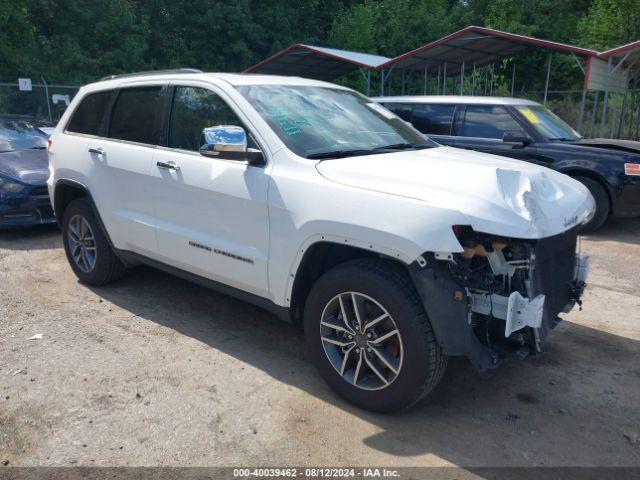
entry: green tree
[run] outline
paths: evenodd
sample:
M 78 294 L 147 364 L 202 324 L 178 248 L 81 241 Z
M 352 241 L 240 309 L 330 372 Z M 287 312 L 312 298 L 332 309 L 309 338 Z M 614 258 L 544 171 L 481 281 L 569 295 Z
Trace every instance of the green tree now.
M 337 15 L 332 27 L 330 37 L 331 44 L 336 47 L 390 56 L 394 56 L 420 46 L 448 34 L 461 27 L 460 7 L 464 4 L 447 0 L 382 0 L 378 1 L 367 0 L 344 10 Z
M 38 54 L 33 66 L 38 69 L 32 72 L 33 76 L 44 75 L 49 81 L 64 82 L 86 82 L 106 74 L 140 70 L 147 67 L 143 57 L 147 42 L 148 26 L 145 17 L 130 0 L 95 0 L 91 2 L 85 2 L 81 0 L 29 0 L 30 19 L 37 30 L 35 41 Z
M 33 70 L 37 55 L 35 44 L 37 29 L 31 22 L 27 0 L 0 0 L 0 66 L 1 78 L 8 79 L 14 79 Z
M 578 26 L 578 41 L 584 45 L 600 50 L 605 50 L 640 39 L 640 5 L 638 0 L 594 0 L 588 11 L 587 15 L 580 20 Z

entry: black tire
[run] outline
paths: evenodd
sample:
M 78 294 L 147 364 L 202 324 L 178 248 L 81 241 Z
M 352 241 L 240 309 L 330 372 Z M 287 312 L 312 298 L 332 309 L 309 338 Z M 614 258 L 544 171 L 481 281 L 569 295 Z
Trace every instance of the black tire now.
M 91 285 L 98 286 L 107 284 L 120 278 L 127 269 L 113 251 L 90 203 L 87 198 L 78 198 L 69 203 L 63 214 L 62 229 L 63 242 L 67 258 L 72 269 L 81 282 Z M 77 263 L 72 256 L 69 238 L 71 234 L 69 225 L 71 220 L 79 216 L 85 219 L 91 230 L 93 237 L 93 244 L 95 248 L 95 264 L 85 272 Z
M 440 380 L 446 368 L 447 359 L 437 342 L 421 301 L 407 273 L 390 262 L 374 259 L 362 259 L 341 264 L 327 272 L 315 283 L 306 302 L 304 316 L 304 328 L 307 345 L 311 358 L 324 379 L 340 396 L 364 409 L 379 412 L 394 412 L 414 405 L 434 388 Z M 378 390 L 365 390 L 350 383 L 336 370 L 325 353 L 320 331 L 320 322 L 326 305 L 339 294 L 344 292 L 358 292 L 372 298 L 382 306 L 392 318 L 400 334 L 404 355 L 398 374 L 390 384 Z
M 592 219 L 586 224 L 580 227 L 579 232 L 581 234 L 589 234 L 594 232 L 602 226 L 608 218 L 611 208 L 611 204 L 608 193 L 602 185 L 597 181 L 589 177 L 579 176 L 575 176 L 574 179 L 580 182 L 587 187 L 591 194 L 594 198 L 596 206 L 596 211 Z

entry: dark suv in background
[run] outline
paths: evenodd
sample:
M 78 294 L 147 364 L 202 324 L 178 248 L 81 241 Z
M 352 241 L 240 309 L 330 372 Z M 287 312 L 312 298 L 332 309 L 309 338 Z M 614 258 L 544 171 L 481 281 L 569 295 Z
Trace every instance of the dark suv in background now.
M 596 201 L 597 209 L 593 219 L 583 227 L 582 233 L 590 233 L 600 227 L 610 215 L 627 217 L 640 216 L 640 142 L 584 138 L 548 109 L 533 101 L 511 98 L 452 96 L 400 96 L 396 97 L 381 97 L 374 99 L 422 132 L 443 145 L 480 151 L 540 164 L 564 173 L 583 183 L 590 191 Z

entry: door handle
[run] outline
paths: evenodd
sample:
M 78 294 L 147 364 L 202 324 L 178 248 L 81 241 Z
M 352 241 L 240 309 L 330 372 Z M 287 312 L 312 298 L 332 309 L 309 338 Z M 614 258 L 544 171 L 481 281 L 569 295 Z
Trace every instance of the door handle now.
M 180 166 L 175 163 L 176 162 L 170 161 L 165 162 L 159 161 L 155 164 L 161 168 L 168 169 L 176 171 L 180 171 Z
M 103 156 L 107 153 L 101 148 L 90 148 L 88 149 L 89 153 L 98 155 Z

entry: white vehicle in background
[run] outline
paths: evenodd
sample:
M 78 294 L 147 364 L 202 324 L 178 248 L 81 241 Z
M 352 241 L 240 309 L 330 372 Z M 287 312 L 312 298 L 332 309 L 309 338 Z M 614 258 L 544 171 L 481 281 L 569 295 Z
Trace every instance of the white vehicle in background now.
M 576 258 L 577 228 L 593 214 L 594 201 L 582 184 L 552 170 L 487 154 L 442 147 L 424 137 L 392 113 L 358 93 L 333 84 L 292 77 L 200 73 L 182 70 L 113 77 L 81 88 L 51 137 L 49 189 L 71 267 L 82 282 L 100 286 L 119 278 L 131 265 L 149 264 L 261 305 L 287 320 L 303 323 L 310 355 L 325 380 L 341 395 L 361 407 L 378 411 L 394 411 L 414 404 L 438 383 L 450 355 L 465 355 L 480 369 L 494 368 L 503 357 L 542 352 L 549 328 L 581 298 L 586 266 Z

